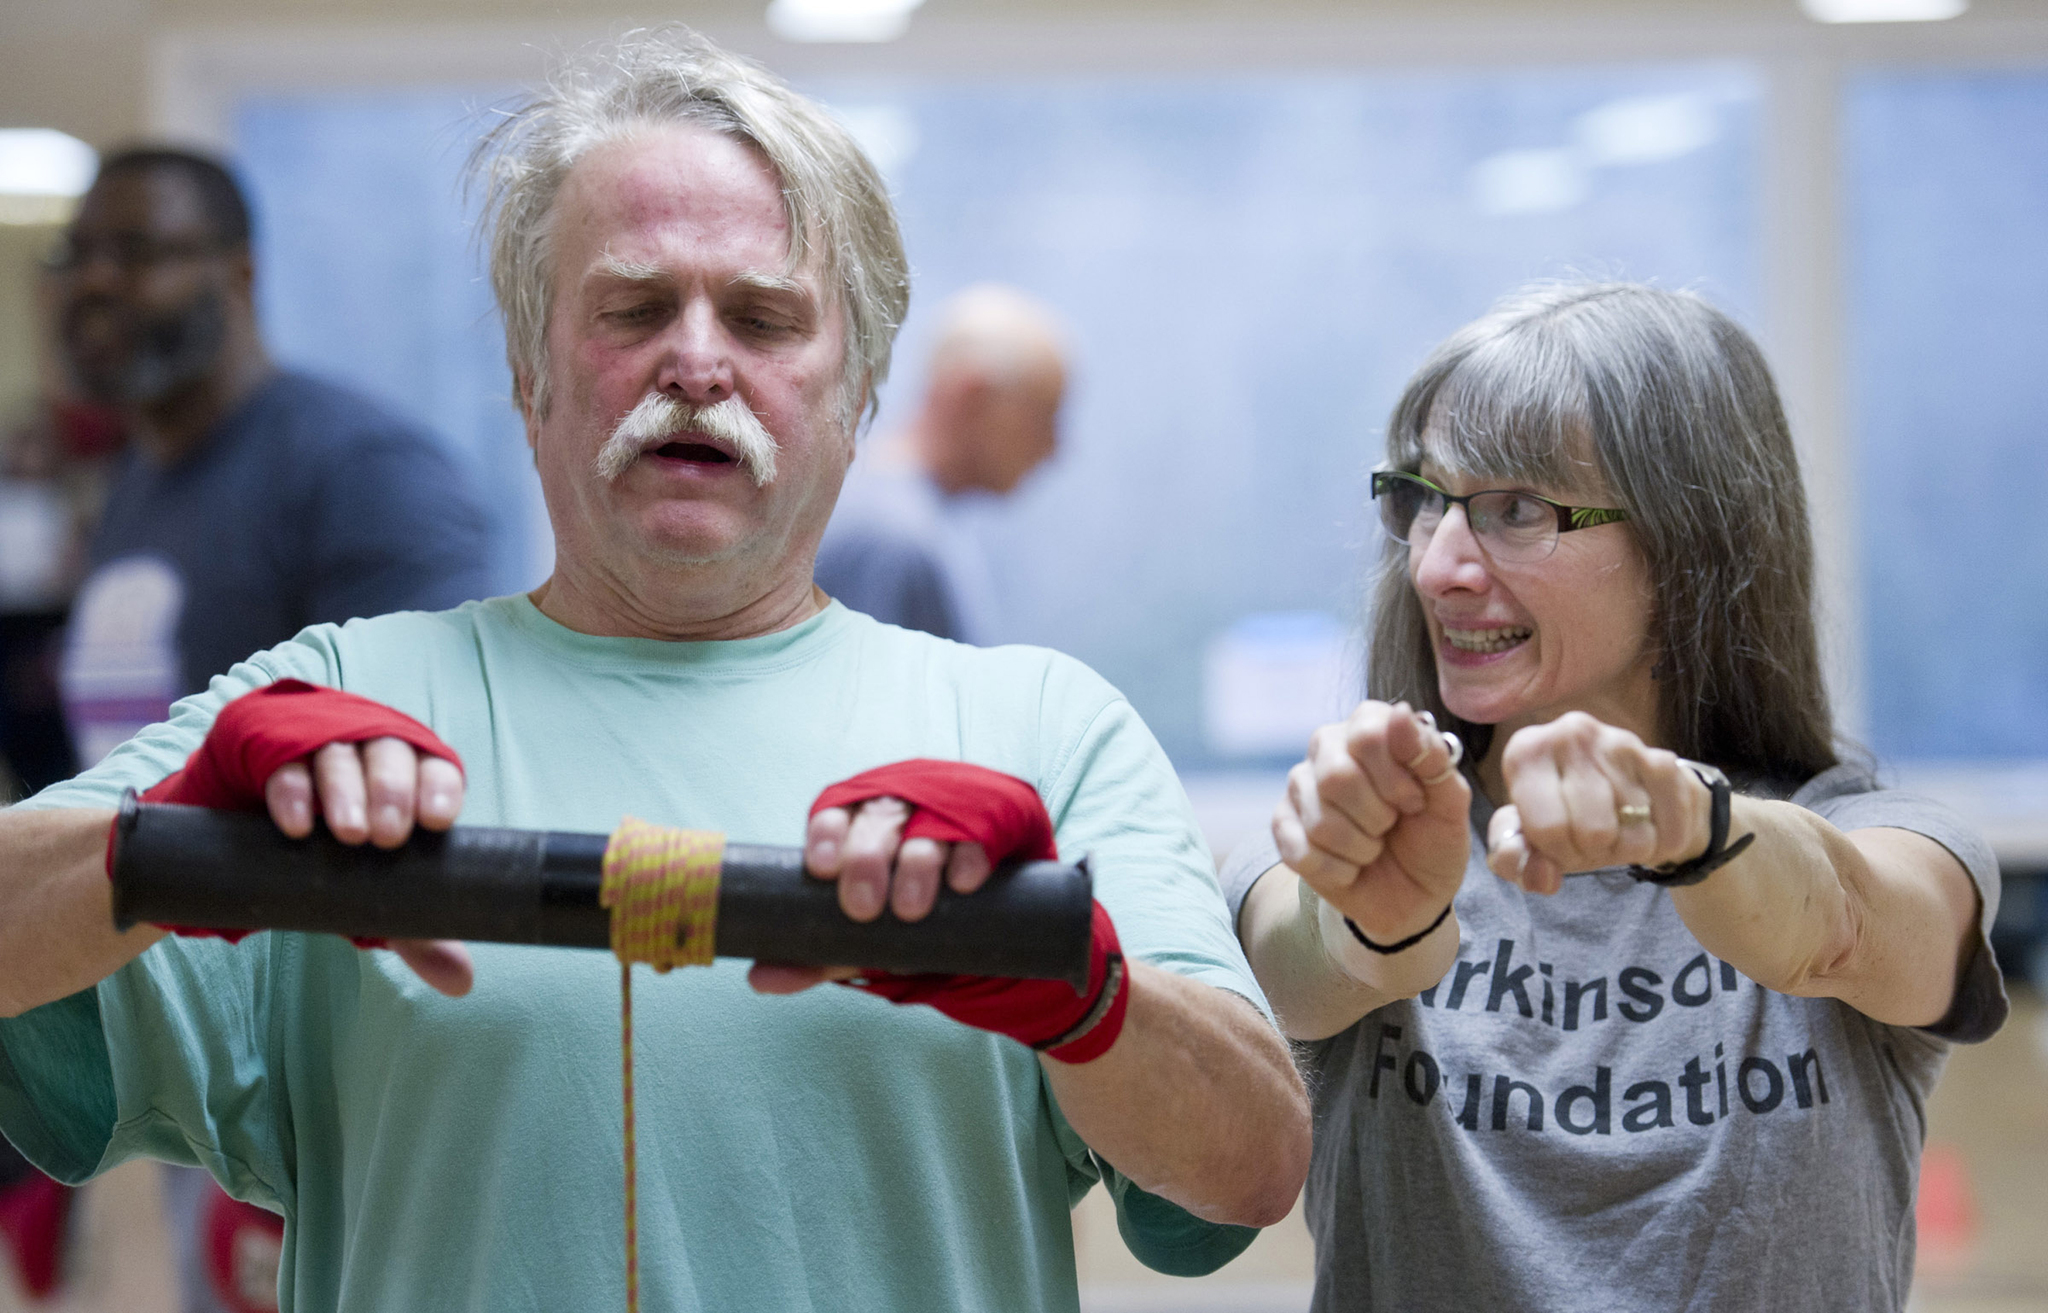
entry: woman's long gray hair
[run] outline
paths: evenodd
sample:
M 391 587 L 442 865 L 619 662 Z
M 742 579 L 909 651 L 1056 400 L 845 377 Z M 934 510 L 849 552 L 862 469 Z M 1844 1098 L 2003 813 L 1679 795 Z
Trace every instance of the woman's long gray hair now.
M 1417 472 L 1425 455 L 1448 470 L 1518 484 L 1566 489 L 1595 487 L 1627 511 L 1654 590 L 1651 640 L 1659 655 L 1655 673 L 1666 747 L 1754 782 L 1791 786 L 1838 762 L 1812 611 L 1813 550 L 1797 458 L 1777 392 L 1759 348 L 1740 327 L 1696 295 L 1628 284 L 1535 285 L 1513 294 L 1444 342 L 1410 381 L 1393 412 L 1386 441 L 1389 467 Z M 1423 609 L 1408 576 L 1408 548 L 1389 541 L 1377 574 L 1368 673 L 1369 696 L 1429 709 L 1483 757 L 1492 727 L 1467 724 L 1443 706 Z

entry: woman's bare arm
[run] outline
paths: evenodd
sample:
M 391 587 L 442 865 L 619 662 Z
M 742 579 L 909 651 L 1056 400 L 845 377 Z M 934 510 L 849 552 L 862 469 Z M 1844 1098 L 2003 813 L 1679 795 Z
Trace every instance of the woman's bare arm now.
M 1953 1000 L 1961 965 L 1975 945 L 1980 897 L 1966 870 L 1948 850 L 1925 836 L 1886 827 L 1843 832 L 1818 815 L 1793 803 L 1738 797 L 1732 800 L 1730 835 L 1755 834 L 1750 847 L 1698 884 L 1671 889 L 1673 904 L 1703 947 L 1766 987 L 1788 994 L 1839 998 L 1880 1022 L 1927 1026 L 1943 1018 Z M 1511 803 L 1497 810 L 1489 831 L 1489 862 L 1497 874 L 1533 892 L 1555 893 L 1565 872 L 1621 865 L 1663 866 L 1702 855 L 1709 844 L 1711 792 L 1679 758 L 1581 712 L 1517 732 L 1502 756 L 1502 781 Z
M 1949 1011 L 1965 956 L 1975 947 L 1981 899 L 1968 873 L 1947 848 L 1917 833 L 1883 827 L 1843 833 L 1817 814 L 1789 803 L 1737 798 L 1730 832 L 1758 835 L 1750 849 L 1698 885 L 1672 890 L 1673 904 L 1703 946 L 1767 988 L 1794 995 L 1838 998 L 1878 1021 L 1907 1026 L 1932 1025 Z
M 1420 942 L 1396 954 L 1376 955 L 1360 946 L 1348 953 L 1340 940 L 1334 948 L 1324 926 L 1326 903 L 1287 865 L 1272 866 L 1251 888 L 1240 912 L 1238 929 L 1247 957 L 1287 1037 L 1309 1042 L 1333 1036 L 1382 1005 L 1417 994 L 1438 982 L 1455 959 L 1459 942 L 1458 918 L 1453 912 Z
M 1450 907 L 1469 860 L 1469 787 L 1458 772 L 1456 743 L 1407 705 L 1367 701 L 1342 723 L 1323 726 L 1312 736 L 1307 757 L 1290 771 L 1286 793 L 1274 812 L 1273 837 L 1282 862 L 1260 875 L 1241 907 L 1237 927 L 1248 958 L 1288 1037 L 1308 1041 L 1333 1035 L 1378 1006 L 1434 985 L 1456 956 L 1459 931 Z M 1359 936 L 1384 946 L 1409 944 L 1398 952 L 1374 952 Z

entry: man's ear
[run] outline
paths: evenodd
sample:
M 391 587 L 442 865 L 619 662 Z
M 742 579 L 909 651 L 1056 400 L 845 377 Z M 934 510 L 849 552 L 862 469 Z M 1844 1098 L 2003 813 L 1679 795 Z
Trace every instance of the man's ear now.
M 855 452 L 862 427 L 868 422 L 868 411 L 873 392 L 873 376 L 871 371 L 864 373 L 855 405 L 851 408 L 846 436 L 847 455 L 850 462 Z
M 210 271 L 207 276 L 223 297 L 231 320 L 245 326 L 246 331 L 257 334 L 257 310 L 255 298 L 256 267 L 252 252 L 246 245 L 227 253 L 215 272 Z
M 538 460 L 537 444 L 542 417 L 535 403 L 534 392 L 531 376 L 525 370 L 515 370 L 513 375 L 515 401 L 521 416 L 527 444 L 537 466 Z

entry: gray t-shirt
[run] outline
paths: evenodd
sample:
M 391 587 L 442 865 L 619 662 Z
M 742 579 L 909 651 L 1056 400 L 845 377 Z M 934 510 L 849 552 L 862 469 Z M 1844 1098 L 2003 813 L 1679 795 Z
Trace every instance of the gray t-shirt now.
M 1840 766 L 1812 779 L 1791 798 L 1844 830 L 1893 826 L 1934 838 L 1963 862 L 1984 898 L 1979 941 L 1948 1017 L 1924 1030 L 1880 1024 L 1841 1002 L 1771 993 L 1704 952 L 1662 891 L 1614 870 L 1570 878 L 1557 896 L 1526 895 L 1486 869 L 1482 836 L 1492 808 L 1476 798 L 1473 854 L 1456 905 L 1462 937 L 1458 960 L 1436 988 L 1376 1010 L 1333 1038 L 1304 1046 L 1316 1116 L 1306 1210 L 1318 1257 L 1314 1310 L 1791 1310 L 1857 1313 L 1904 1308 L 1913 1265 L 1915 1188 L 1929 1096 L 1953 1042 L 1987 1039 L 2006 1018 L 2007 1000 L 1986 939 L 1999 897 L 1998 867 L 1987 845 L 1937 802 L 1875 787 L 1861 771 Z M 1234 916 L 1254 881 L 1279 861 L 1270 839 L 1241 846 L 1221 877 Z
M 949 522 L 943 494 L 929 477 L 916 470 L 873 466 L 857 461 L 847 478 L 818 553 L 813 577 L 819 588 L 848 607 L 887 623 L 965 642 L 985 642 L 987 636 L 977 630 L 968 580 L 979 572 L 970 567 L 971 548 L 959 525 Z

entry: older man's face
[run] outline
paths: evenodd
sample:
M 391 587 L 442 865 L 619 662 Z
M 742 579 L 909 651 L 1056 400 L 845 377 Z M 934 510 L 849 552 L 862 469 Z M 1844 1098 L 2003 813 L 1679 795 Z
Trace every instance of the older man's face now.
M 600 147 L 577 164 L 557 200 L 552 231 L 555 299 L 549 330 L 551 405 L 545 418 L 529 414 L 528 424 L 557 541 L 557 567 L 608 578 L 629 592 L 680 567 L 712 566 L 742 592 L 808 570 L 852 452 L 852 435 L 837 403 L 846 330 L 838 301 L 809 269 L 786 275 L 789 232 L 776 175 L 753 149 L 707 129 L 675 127 L 648 130 Z M 659 423 L 638 454 L 607 443 L 639 406 L 629 431 L 645 430 L 651 396 L 694 408 L 738 401 L 774 441 L 773 478 L 763 482 L 727 429 L 664 434 Z

